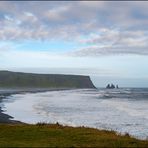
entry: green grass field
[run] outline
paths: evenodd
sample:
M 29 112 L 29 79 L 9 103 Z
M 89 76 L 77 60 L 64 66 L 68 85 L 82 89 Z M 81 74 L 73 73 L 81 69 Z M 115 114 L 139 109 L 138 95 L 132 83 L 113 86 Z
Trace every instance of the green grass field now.
M 0 124 L 0 147 L 148 147 L 148 141 L 143 141 L 132 138 L 128 135 L 123 136 L 119 135 L 118 136 L 115 132 L 111 132 L 103 130 L 99 130 L 90 128 L 78 127 L 77 128 L 58 125 L 59 124 L 52 124 L 48 125 L 40 124 L 35 125 L 17 124 Z

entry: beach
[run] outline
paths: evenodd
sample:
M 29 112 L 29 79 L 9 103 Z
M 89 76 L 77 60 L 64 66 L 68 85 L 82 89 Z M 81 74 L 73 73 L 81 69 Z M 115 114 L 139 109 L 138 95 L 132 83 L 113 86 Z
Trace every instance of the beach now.
M 135 105 L 137 102 L 137 100 L 132 100 L 132 106 L 130 111 L 129 108 L 125 108 L 128 114 L 123 114 L 122 111 L 126 111 L 122 107 L 128 107 L 129 103 L 127 99 L 123 98 L 123 96 L 129 98 L 131 91 L 135 97 L 133 90 L 128 89 L 118 90 L 113 91 L 104 89 L 96 90 L 98 89 L 73 89 L 69 90 L 65 89 L 64 90 L 58 89 L 46 89 L 42 90 L 36 89 L 15 89 L 7 90 L 0 91 L 0 130 L 1 132 L 0 145 L 4 147 L 18 146 L 33 147 L 47 146 L 52 147 L 96 147 L 100 146 L 107 147 L 147 147 L 148 142 L 146 139 L 147 133 L 145 123 L 141 122 L 141 118 L 134 118 L 131 114 L 135 112 Z M 139 90 L 141 93 L 135 94 L 140 98 L 141 94 L 147 96 L 146 91 Z M 141 116 L 143 112 L 139 112 L 139 116 Z M 137 122 L 141 123 L 139 126 Z M 141 106 L 142 105 L 144 107 L 142 102 Z M 120 96 L 120 98 L 116 99 Z M 138 100 L 139 102 L 142 100 Z
M 37 93 L 41 92 L 52 91 L 57 90 L 55 91 L 64 90 L 69 90 L 69 88 L 20 88 L 22 89 L 18 88 L 0 88 L 0 104 L 2 103 L 3 99 L 8 98 L 8 96 L 15 95 L 13 94 L 18 94 L 33 93 Z M 4 112 L 1 107 L 1 104 L 0 106 L 0 123 L 15 123 L 13 124 L 19 123 L 24 123 L 16 120 L 13 120 L 13 117 L 7 114 L 3 113 Z
M 1 104 L 2 100 L 11 95 L 16 94 L 24 93 L 28 92 L 32 93 L 41 92 L 45 91 L 44 92 L 48 90 L 48 91 L 53 89 L 39 89 L 33 88 L 35 89 L 27 88 L 22 89 L 16 88 L 11 89 L 9 88 L 0 88 L 0 102 Z M 3 111 L 0 105 L 0 123 L 14 123 L 14 124 L 18 123 L 22 123 L 22 122 L 14 120 L 13 121 L 13 117 L 7 114 L 3 113 Z
M 122 134 L 129 133 L 130 135 L 139 139 L 147 139 L 148 128 L 147 121 L 148 123 L 147 112 L 148 112 L 147 108 L 148 108 L 147 104 L 148 90 L 146 89 L 123 88 L 121 89 L 116 89 L 112 90 L 108 89 L 82 89 L 60 90 L 44 91 L 40 92 L 36 91 L 35 93 L 25 92 L 14 94 L 8 96 L 3 99 L 2 105 L 2 111 L 4 108 L 4 113 L 14 117 L 14 120 L 20 121 L 24 123 L 30 124 L 43 123 L 48 123 L 53 124 L 57 122 L 62 125 L 66 125 L 75 127 L 82 126 L 106 130 L 112 130 Z
M 13 120 L 12 121 L 13 117 L 2 112 L 4 111 L 2 109 L 0 105 L 0 123 L 21 123 L 21 122 Z M 2 90 L 0 92 L 0 104 L 2 101 L 2 99 L 6 99 L 4 98 L 12 94 L 18 93 L 18 91 L 16 91 L 4 90 L 6 91 Z

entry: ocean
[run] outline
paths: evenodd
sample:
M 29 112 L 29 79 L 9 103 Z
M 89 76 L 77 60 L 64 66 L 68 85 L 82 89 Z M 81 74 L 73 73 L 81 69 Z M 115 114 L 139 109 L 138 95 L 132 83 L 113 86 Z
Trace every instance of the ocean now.
M 51 91 L 34 93 L 28 93 L 14 94 L 6 97 L 0 104 L 1 108 L 3 109 L 5 113 L 15 118 L 13 119 L 28 123 L 35 123 L 40 122 L 55 123 L 57 122 L 64 125 L 77 126 L 84 126 L 96 128 L 100 129 L 113 130 L 118 132 L 122 134 L 129 133 L 130 135 L 140 139 L 148 139 L 148 88 L 133 88 L 111 89 L 103 89 L 79 89 Z

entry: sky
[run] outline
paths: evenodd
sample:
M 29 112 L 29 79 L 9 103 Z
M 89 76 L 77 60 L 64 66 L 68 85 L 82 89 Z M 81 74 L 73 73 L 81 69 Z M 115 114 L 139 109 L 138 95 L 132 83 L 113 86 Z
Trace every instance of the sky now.
M 113 83 L 117 84 L 121 87 L 148 87 L 148 6 L 148 1 L 68 1 L 0 1 L 0 70 L 8 70 L 25 72 L 40 73 L 89 75 L 94 84 L 98 87 L 105 87 L 109 83 Z

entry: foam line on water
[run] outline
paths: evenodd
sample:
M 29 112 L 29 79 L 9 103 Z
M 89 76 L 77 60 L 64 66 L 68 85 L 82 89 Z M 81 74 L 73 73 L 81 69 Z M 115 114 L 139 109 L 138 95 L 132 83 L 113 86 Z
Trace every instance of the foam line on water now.
M 126 90 L 127 92 L 126 94 L 125 90 L 119 90 L 109 91 L 105 89 L 96 90 L 90 89 L 80 89 L 78 90 L 73 90 L 53 91 L 36 93 L 16 94 L 11 96 L 7 99 L 4 99 L 3 103 L 3 107 L 6 113 L 14 117 L 15 120 L 18 120 L 23 122 L 30 123 L 45 122 L 54 123 L 58 122 L 65 125 L 80 126 L 84 125 L 85 126 L 93 127 L 102 129 L 106 129 L 115 130 L 119 132 L 123 133 L 127 132 L 132 135 L 139 138 L 146 138 L 148 135 L 148 120 L 147 116 L 148 112 L 148 101 L 146 98 L 141 99 L 134 99 L 124 98 L 124 96 L 131 94 L 131 90 Z M 108 95 L 109 99 L 103 97 L 104 95 Z

